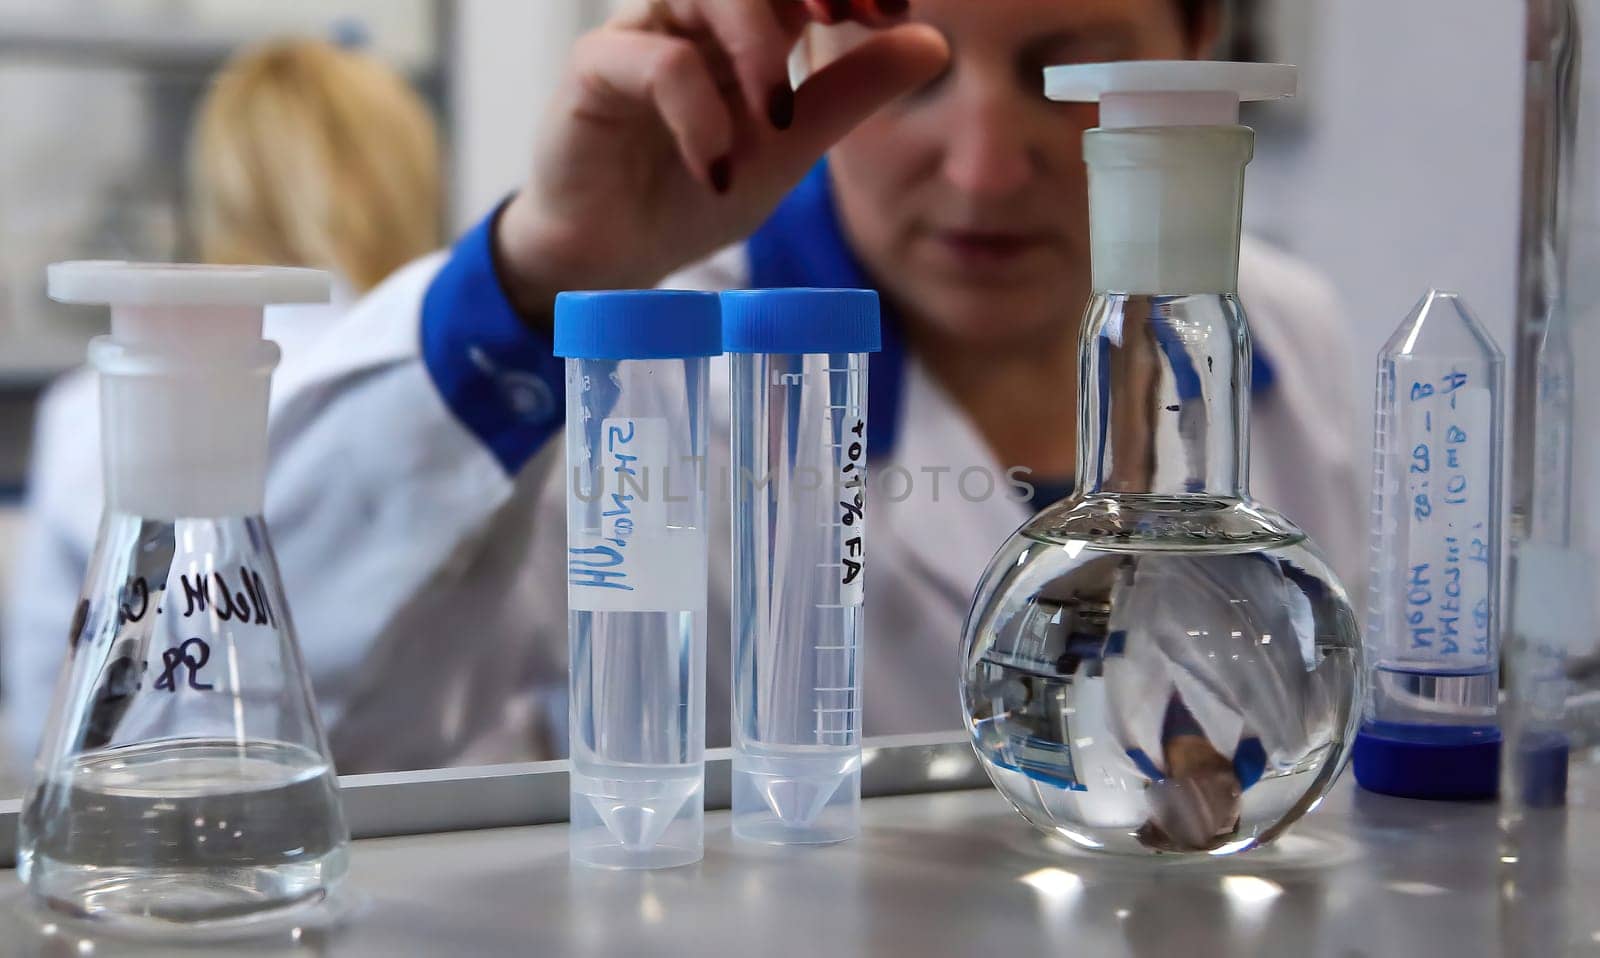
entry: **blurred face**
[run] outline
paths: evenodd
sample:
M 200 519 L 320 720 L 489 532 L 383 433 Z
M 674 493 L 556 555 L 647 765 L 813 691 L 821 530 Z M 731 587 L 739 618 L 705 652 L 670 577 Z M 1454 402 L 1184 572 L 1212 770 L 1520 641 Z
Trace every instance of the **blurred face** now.
M 1042 95 L 1044 67 L 1065 63 L 1135 59 L 1184 59 L 1194 52 L 1177 6 L 1172 0 L 913 0 L 914 16 L 944 32 L 953 50 L 950 69 L 925 89 L 876 115 L 836 147 L 831 157 L 840 209 L 853 247 L 881 287 L 904 310 L 912 331 L 969 348 L 1022 349 L 1075 330 L 1090 289 L 1087 184 L 1080 137 L 1098 118 L 1095 105 L 1053 104 Z M 854 27 L 825 30 L 813 49 L 824 59 L 850 45 Z

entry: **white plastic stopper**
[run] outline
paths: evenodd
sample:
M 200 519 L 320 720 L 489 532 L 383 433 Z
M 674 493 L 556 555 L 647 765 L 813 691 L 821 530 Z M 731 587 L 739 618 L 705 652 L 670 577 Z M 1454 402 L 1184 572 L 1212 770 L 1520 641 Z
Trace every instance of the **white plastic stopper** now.
M 1297 93 L 1297 67 L 1285 64 L 1208 61 L 1126 61 L 1049 67 L 1045 72 L 1046 93 L 1050 99 L 1062 102 L 1100 102 L 1100 129 L 1120 129 L 1140 127 L 1236 125 L 1239 121 L 1239 103 L 1292 97 Z
M 89 355 L 100 376 L 103 459 L 107 509 L 154 519 L 245 516 L 261 513 L 264 494 L 268 386 L 279 355 L 276 345 L 262 339 L 264 307 L 275 304 L 326 302 L 332 287 L 327 273 L 304 269 L 97 262 L 53 263 L 47 270 L 48 294 L 60 302 L 111 306 L 111 333 L 92 342 Z
M 110 261 L 79 261 L 51 264 L 47 269 L 48 296 L 62 303 L 111 306 L 112 314 L 111 338 L 123 344 L 185 343 L 189 352 L 208 347 L 220 349 L 261 339 L 261 311 L 268 305 L 328 302 L 332 284 L 327 272 L 298 268 L 134 263 Z
M 264 306 L 282 304 L 327 302 L 332 284 L 328 272 L 302 268 L 143 263 L 111 261 L 75 261 L 51 264 L 46 271 L 50 298 L 64 303 L 169 306 Z
M 1296 89 L 1297 68 L 1288 65 L 1202 61 L 1135 61 L 1054 66 L 1045 70 L 1047 95 L 1056 101 L 1100 103 L 1100 126 L 1084 135 L 1085 158 L 1089 166 L 1093 281 L 1097 292 L 1150 295 L 1225 294 L 1236 292 L 1245 167 L 1253 154 L 1254 134 L 1239 124 L 1240 102 L 1290 96 Z

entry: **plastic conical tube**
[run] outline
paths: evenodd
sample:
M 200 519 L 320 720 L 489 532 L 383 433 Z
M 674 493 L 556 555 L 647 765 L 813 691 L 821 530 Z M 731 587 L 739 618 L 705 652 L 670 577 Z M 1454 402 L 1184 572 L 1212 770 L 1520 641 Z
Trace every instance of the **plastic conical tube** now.
M 1495 792 L 1499 735 L 1495 717 L 1499 679 L 1503 354 L 1457 294 L 1435 290 L 1425 296 L 1386 343 L 1378 359 L 1367 646 L 1372 692 L 1353 760 L 1359 782 L 1372 790 L 1423 798 L 1483 798 Z
M 658 868 L 692 864 L 703 856 L 705 648 L 708 552 L 704 474 L 709 357 L 721 351 L 720 311 L 715 294 L 662 291 L 562 294 L 556 305 L 556 354 L 567 358 L 568 563 L 571 790 L 569 850 L 574 862 L 608 869 Z
M 881 347 L 878 295 L 870 291 L 789 289 L 724 293 L 724 340 L 730 356 L 734 532 L 733 635 L 733 828 L 740 839 L 776 844 L 821 844 L 847 840 L 859 834 L 864 611 L 867 552 L 867 354 Z

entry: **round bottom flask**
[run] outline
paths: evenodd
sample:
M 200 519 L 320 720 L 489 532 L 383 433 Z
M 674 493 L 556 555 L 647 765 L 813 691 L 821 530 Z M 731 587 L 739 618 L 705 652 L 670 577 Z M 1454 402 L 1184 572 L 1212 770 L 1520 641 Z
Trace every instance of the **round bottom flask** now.
M 1101 127 L 1083 135 L 1089 175 L 1094 290 L 1079 338 L 1077 493 L 1029 521 L 998 553 L 978 590 L 963 638 L 962 704 L 974 744 L 997 787 L 1030 822 L 1088 849 L 1135 855 L 1227 855 L 1267 843 L 1318 803 L 1345 765 L 1365 684 L 1358 625 L 1345 591 L 1303 532 L 1249 495 L 1249 420 L 1254 365 L 1248 323 L 1237 296 L 1244 170 L 1253 152 L 1253 132 L 1237 124 L 1239 101 L 1287 95 L 1295 86 L 1292 66 L 1142 61 L 1076 65 L 1047 70 L 1046 88 L 1053 99 L 1101 103 Z
M 992 564 L 963 640 L 963 704 L 974 743 L 998 789 L 1031 823 L 1088 849 L 1127 854 L 1230 853 L 1246 850 L 1273 839 L 1321 799 L 1343 765 L 1358 715 L 1359 639 L 1348 597 L 1294 525 L 1243 500 L 1144 497 L 1072 499 L 1038 515 L 1003 548 Z

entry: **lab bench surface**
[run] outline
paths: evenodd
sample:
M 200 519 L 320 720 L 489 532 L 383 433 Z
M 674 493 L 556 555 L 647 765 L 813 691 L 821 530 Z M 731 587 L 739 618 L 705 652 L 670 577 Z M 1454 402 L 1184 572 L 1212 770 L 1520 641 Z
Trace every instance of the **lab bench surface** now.
M 164 955 L 209 954 L 368 956 L 682 955 L 686 956 L 1033 955 L 1210 958 L 1217 956 L 1452 956 L 1600 954 L 1600 811 L 1578 808 L 1546 815 L 1536 848 L 1525 848 L 1520 860 L 1502 861 L 1495 805 L 1414 802 L 1358 792 L 1347 774 L 1333 795 L 1279 846 L 1245 858 L 1194 863 L 1114 860 L 1069 850 L 1034 832 L 991 790 L 872 799 L 864 803 L 864 835 L 855 842 L 820 848 L 757 848 L 732 842 L 726 813 L 708 813 L 706 860 L 697 866 L 653 873 L 591 871 L 568 866 L 565 826 L 553 825 L 366 840 L 355 844 L 345 921 L 333 930 L 287 931 L 272 945 L 180 949 L 114 943 L 58 927 L 45 936 L 38 915 L 26 909 L 13 871 L 4 875 L 0 949 L 25 955 Z

